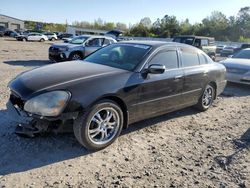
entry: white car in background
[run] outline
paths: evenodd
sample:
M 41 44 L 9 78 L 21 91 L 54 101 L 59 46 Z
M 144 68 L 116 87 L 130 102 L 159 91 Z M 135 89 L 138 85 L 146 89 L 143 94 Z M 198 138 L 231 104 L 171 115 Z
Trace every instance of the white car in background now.
M 48 37 L 46 35 L 39 33 L 30 33 L 25 37 L 26 41 L 40 41 L 41 42 L 48 41 Z
M 226 68 L 227 71 L 226 74 L 227 81 L 232 82 L 250 85 L 250 48 L 248 48 L 240 51 L 231 57 L 221 62 Z
M 57 40 L 58 38 L 56 34 L 51 32 L 45 32 L 44 35 L 48 37 L 48 40 L 53 41 Z

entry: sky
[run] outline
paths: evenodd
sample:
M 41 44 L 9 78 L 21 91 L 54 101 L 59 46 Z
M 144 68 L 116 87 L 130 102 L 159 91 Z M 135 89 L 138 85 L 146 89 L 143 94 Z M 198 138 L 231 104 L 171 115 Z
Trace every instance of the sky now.
M 227 16 L 236 15 L 241 7 L 250 6 L 250 0 L 59 0 L 39 0 L 41 1 L 33 0 L 1 0 L 0 7 L 0 14 L 2 14 L 21 19 L 45 22 L 62 23 L 66 23 L 70 24 L 74 21 L 85 21 L 92 22 L 100 18 L 107 22 L 121 22 L 130 25 L 138 23 L 142 17 L 149 17 L 153 23 L 158 18 L 163 18 L 166 14 L 171 15 L 175 15 L 179 21 L 187 19 L 188 18 L 191 23 L 196 23 L 201 22 L 202 19 L 210 15 L 212 11 L 221 11 Z

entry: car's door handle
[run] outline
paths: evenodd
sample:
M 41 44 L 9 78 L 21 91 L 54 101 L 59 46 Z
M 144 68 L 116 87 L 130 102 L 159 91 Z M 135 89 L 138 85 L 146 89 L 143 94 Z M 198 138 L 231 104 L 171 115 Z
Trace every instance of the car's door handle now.
M 179 76 L 175 76 L 174 79 L 175 80 L 179 80 L 184 76 L 182 75 L 177 75 Z

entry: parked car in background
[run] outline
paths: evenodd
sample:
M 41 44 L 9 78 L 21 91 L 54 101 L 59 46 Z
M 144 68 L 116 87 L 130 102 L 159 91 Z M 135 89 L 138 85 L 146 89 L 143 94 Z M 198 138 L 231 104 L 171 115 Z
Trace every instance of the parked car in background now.
M 225 45 L 217 45 L 216 48 L 216 53 L 219 54 L 220 54 L 222 50 L 227 46 Z
M 227 80 L 231 82 L 246 84 L 250 85 L 250 48 L 246 48 L 248 49 L 244 49 L 232 56 L 232 57 L 220 62 L 226 67 L 227 72 L 226 75 Z
M 6 31 L 5 29 L 4 36 L 11 37 L 16 38 L 14 37 L 18 36 L 18 33 L 15 31 L 7 29 Z
M 43 33 L 43 34 L 48 37 L 48 40 L 53 41 L 57 40 L 58 38 L 56 34 L 52 32 L 47 32 Z
M 75 39 L 75 36 L 71 36 L 73 37 L 63 38 L 62 39 L 64 43 L 69 43 L 74 37 Z
M 184 36 L 180 36 L 174 37 L 173 42 L 183 43 L 194 46 L 204 51 L 209 57 L 215 61 L 216 53 L 215 39 L 211 37 L 196 36 L 188 35 L 182 35 Z
M 84 35 L 73 38 L 71 41 L 67 42 L 69 43 L 53 44 L 49 49 L 49 59 L 57 62 L 71 60 L 79 60 L 92 53 L 100 48 L 116 42 L 116 40 L 110 37 L 104 36 L 87 35 Z
M 0 25 L 0 37 L 3 37 L 6 29 L 5 27 Z
M 57 37 L 59 38 L 57 39 L 69 38 L 75 36 L 73 34 L 67 33 L 60 33 Z
M 250 44 L 248 43 L 244 43 L 243 45 L 242 43 L 240 47 L 235 49 L 234 52 L 235 53 L 236 53 L 242 50 L 243 49 L 250 48 Z
M 120 37 L 124 36 L 123 35 L 123 31 L 114 29 L 115 30 L 111 30 L 109 31 L 104 35 L 109 36 L 117 40 L 118 41 Z
M 40 33 L 30 33 L 26 35 L 20 35 L 16 36 L 16 39 L 19 41 L 36 41 L 43 42 L 48 40 L 48 37 Z
M 120 134 L 123 128 L 127 128 L 129 124 L 142 120 L 194 105 L 197 108 L 202 111 L 209 109 L 218 95 L 224 90 L 226 84 L 225 75 L 226 70 L 223 65 L 212 61 L 203 51 L 188 45 L 172 43 L 147 41 L 132 41 L 115 43 L 107 46 L 86 57 L 83 61 L 66 62 L 58 64 L 49 65 L 38 68 L 22 73 L 11 81 L 8 86 L 10 89 L 10 99 L 7 105 L 9 111 L 13 111 L 13 117 L 18 116 L 16 112 L 25 112 L 20 114 L 26 114 L 33 119 L 29 127 L 20 125 L 16 129 L 17 133 L 31 136 L 35 133 L 46 131 L 56 131 L 62 129 L 63 126 L 69 126 L 73 124 L 73 130 L 76 138 L 81 145 L 91 150 L 99 150 L 104 148 L 113 143 Z
M 221 51 L 221 54 L 220 52 L 221 57 L 227 57 L 234 54 L 237 48 L 236 46 L 228 46 L 224 47 Z

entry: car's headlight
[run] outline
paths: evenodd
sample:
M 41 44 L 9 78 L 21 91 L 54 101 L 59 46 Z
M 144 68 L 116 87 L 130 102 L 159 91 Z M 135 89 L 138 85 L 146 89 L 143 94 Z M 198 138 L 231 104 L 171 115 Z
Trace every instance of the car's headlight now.
M 26 102 L 24 106 L 24 110 L 30 113 L 43 116 L 58 116 L 64 109 L 70 97 L 70 93 L 63 91 L 53 91 L 51 92 L 45 93 L 32 98 Z

